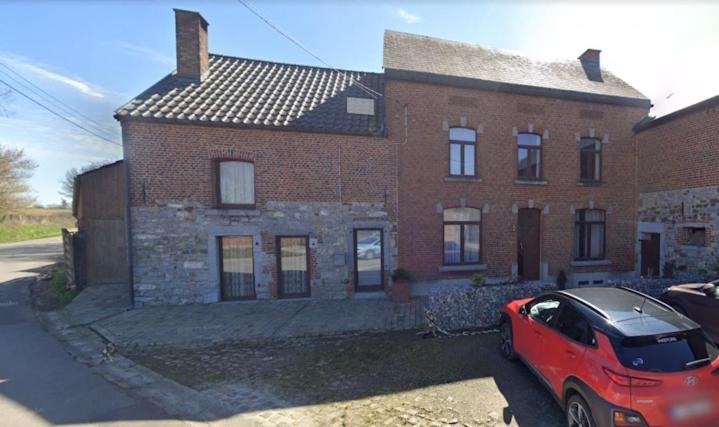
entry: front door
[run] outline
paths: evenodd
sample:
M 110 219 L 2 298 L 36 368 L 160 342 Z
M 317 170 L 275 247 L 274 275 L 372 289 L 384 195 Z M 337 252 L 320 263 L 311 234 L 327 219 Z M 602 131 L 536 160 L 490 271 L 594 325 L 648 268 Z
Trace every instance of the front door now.
M 660 273 L 660 233 L 643 233 L 641 241 L 641 268 L 640 275 L 647 277 L 658 276 Z
M 540 210 L 536 209 L 520 209 L 518 213 L 518 225 L 517 229 L 518 241 L 517 255 L 518 275 L 527 280 L 538 280 L 540 277 Z
M 277 238 L 278 262 L 279 298 L 310 297 L 310 290 L 309 281 L 310 277 L 309 270 L 309 261 L 308 236 L 286 236 Z
M 383 242 L 382 229 L 354 229 L 354 255 L 356 291 L 375 291 L 382 290 L 384 282 L 383 265 Z

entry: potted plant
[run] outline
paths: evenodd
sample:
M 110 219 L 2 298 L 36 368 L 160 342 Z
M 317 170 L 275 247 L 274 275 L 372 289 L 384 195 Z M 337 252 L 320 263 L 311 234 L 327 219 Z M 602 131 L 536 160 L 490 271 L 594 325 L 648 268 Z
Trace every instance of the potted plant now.
M 392 288 L 391 292 L 392 298 L 395 303 L 406 303 L 410 302 L 410 288 L 409 284 L 410 280 L 410 275 L 405 269 L 399 268 L 393 271 L 392 276 Z
M 475 288 L 482 287 L 486 282 L 486 278 L 483 274 L 479 273 L 478 274 L 474 274 L 472 277 L 472 284 Z

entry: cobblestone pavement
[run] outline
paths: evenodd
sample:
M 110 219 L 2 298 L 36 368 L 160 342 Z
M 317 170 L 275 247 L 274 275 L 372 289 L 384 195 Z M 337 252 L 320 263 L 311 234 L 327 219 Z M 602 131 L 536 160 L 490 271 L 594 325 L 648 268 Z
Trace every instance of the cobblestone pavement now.
M 185 348 L 200 348 L 215 344 L 231 342 L 266 341 L 281 338 L 335 335 L 347 333 L 391 331 L 420 329 L 424 324 L 423 299 L 417 299 L 408 304 L 397 305 L 385 299 L 315 300 L 257 301 L 225 303 L 205 305 L 142 307 L 96 322 L 91 326 L 94 330 L 119 347 L 126 349 L 160 347 Z
M 297 340 L 259 344 L 223 345 L 200 350 L 179 350 L 161 349 L 128 353 L 130 359 L 196 390 L 203 396 L 219 402 L 235 414 L 243 414 L 258 425 L 379 426 L 413 425 L 426 426 L 456 425 L 481 426 L 555 427 L 563 425 L 562 413 L 547 392 L 522 364 L 505 361 L 497 353 L 498 336 L 493 334 L 437 339 L 423 339 L 415 334 L 405 332 Z

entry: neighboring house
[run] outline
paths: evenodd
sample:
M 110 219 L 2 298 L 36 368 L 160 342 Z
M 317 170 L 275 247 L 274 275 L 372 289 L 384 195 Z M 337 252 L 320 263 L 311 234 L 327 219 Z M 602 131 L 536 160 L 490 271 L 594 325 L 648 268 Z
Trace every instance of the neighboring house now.
M 719 140 L 719 95 L 657 119 L 643 121 L 636 126 L 638 151 L 638 190 L 639 196 L 638 219 L 637 269 L 642 275 L 663 274 L 668 262 L 675 272 L 687 271 L 693 273 L 719 275 L 719 243 L 717 239 L 719 228 L 719 164 L 718 160 Z
M 425 293 L 434 283 L 463 283 L 479 272 L 494 280 L 512 278 L 552 280 L 562 271 L 577 285 L 604 283 L 607 278 L 636 275 L 637 141 L 633 127 L 647 116 L 651 101 L 600 65 L 600 51 L 589 49 L 576 60 L 546 63 L 496 49 L 391 31 L 384 33 L 384 73 L 345 71 L 208 54 L 207 23 L 198 13 L 176 10 L 177 69 L 117 111 L 116 117 L 122 125 L 126 168 L 129 174 L 130 261 L 135 302 L 141 304 L 209 303 L 223 300 L 303 297 L 324 298 L 383 297 L 391 288 L 390 271 L 403 266 L 413 277 L 413 293 Z
M 81 285 L 97 285 L 111 283 L 126 283 L 128 279 L 127 249 L 126 245 L 127 237 L 125 222 L 126 209 L 125 200 L 125 174 L 122 160 L 81 173 L 75 178 L 73 200 L 73 215 L 77 220 L 80 245 L 80 250 L 75 252 L 76 256 L 82 256 L 81 271 L 75 273 L 81 280 Z

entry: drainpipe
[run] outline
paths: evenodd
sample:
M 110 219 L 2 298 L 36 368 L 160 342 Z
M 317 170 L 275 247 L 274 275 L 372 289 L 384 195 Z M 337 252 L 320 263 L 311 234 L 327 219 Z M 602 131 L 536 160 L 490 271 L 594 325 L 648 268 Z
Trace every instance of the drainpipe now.
M 126 252 L 128 267 L 128 279 L 130 303 L 128 310 L 135 309 L 134 294 L 133 254 L 132 247 L 132 234 L 130 200 L 130 166 L 126 146 L 127 139 L 124 126 L 122 126 L 123 154 L 123 163 L 125 186 L 125 192 L 124 196 L 125 202 L 126 245 Z

